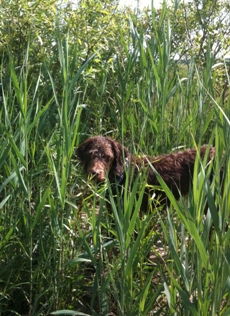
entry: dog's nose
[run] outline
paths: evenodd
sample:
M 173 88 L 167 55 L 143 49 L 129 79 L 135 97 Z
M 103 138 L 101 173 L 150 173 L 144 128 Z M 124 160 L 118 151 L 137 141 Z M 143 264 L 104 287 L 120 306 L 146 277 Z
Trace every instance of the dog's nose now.
M 90 170 L 89 175 L 89 176 L 97 182 L 99 182 L 97 183 L 103 182 L 105 181 L 105 177 L 104 173 L 100 170 L 96 171 L 98 170 Z

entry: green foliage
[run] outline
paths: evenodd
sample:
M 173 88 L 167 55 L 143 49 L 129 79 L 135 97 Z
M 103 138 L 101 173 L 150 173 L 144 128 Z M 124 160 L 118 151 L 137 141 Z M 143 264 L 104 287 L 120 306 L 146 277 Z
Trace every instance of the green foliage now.
M 191 56 L 195 57 L 198 62 L 203 63 L 206 59 L 206 55 L 207 49 L 210 49 L 214 58 L 223 58 L 228 51 L 229 43 L 228 44 L 229 23 L 228 18 L 229 2 L 225 0 L 219 1 L 209 1 L 196 0 L 188 2 L 183 2 L 177 9 L 173 7 L 171 8 L 170 13 L 171 20 L 173 24 L 174 35 L 172 45 L 174 54 L 178 54 L 177 58 L 187 61 L 190 60 Z
M 30 43 L 30 53 L 33 57 L 31 61 L 35 64 L 41 61 L 51 53 L 46 49 L 52 45 L 53 36 L 55 31 L 55 23 L 57 15 L 57 5 L 56 1 L 49 1 L 43 0 L 38 2 L 34 1 L 29 2 L 22 0 L 17 1 L 7 1 L 1 2 L 0 8 L 1 10 L 1 23 L 0 34 L 1 38 L 0 53 L 1 57 L 8 52 L 15 56 L 15 62 L 16 66 L 21 64 L 24 58 L 27 48 L 28 43 Z
M 0 4 L 1 19 L 0 26 L 0 55 L 1 59 L 0 78 L 0 171 L 0 315 L 17 315 L 134 315 L 228 315 L 230 310 L 230 292 L 229 267 L 230 257 L 228 224 L 230 207 L 229 138 L 230 134 L 229 73 L 228 64 L 219 62 L 212 49 L 220 40 L 224 49 L 227 41 L 225 23 L 218 29 L 221 36 L 217 38 L 215 32 L 196 44 L 194 51 L 186 39 L 189 33 L 202 27 L 206 34 L 216 27 L 209 18 L 210 10 L 217 16 L 221 6 L 211 7 L 211 2 L 196 2 L 169 8 L 164 4 L 161 10 L 133 12 L 129 9 L 121 10 L 115 1 L 82 0 L 75 7 L 69 3 L 65 5 L 49 1 L 5 1 Z M 146 183 L 146 174 L 140 174 L 131 190 L 129 176 L 126 181 L 123 199 L 114 198 L 108 183 L 98 188 L 85 178 L 73 152 L 83 138 L 96 133 L 108 134 L 120 140 L 136 155 L 144 153 L 151 155 L 170 152 L 185 147 L 196 147 L 203 143 L 214 144 L 217 151 L 215 162 L 208 166 L 197 157 L 192 188 L 188 196 L 176 201 L 163 181 L 158 179 L 171 202 L 170 208 L 149 207 L 149 213 L 140 215 L 139 210 Z M 186 65 L 171 57 L 180 54 L 181 60 L 190 60 Z M 224 179 L 220 178 L 220 168 L 225 164 Z M 210 179 L 211 167 L 215 175 Z

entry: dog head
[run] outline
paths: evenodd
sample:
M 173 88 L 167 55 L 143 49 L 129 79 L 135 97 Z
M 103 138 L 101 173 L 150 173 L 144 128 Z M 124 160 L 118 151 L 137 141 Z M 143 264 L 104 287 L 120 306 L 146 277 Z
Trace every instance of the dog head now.
M 116 177 L 120 177 L 124 171 L 124 163 L 125 159 L 129 156 L 128 150 L 123 146 L 114 140 L 108 137 L 99 136 L 95 136 L 89 138 L 85 141 L 78 147 L 76 152 L 78 158 L 83 166 L 85 171 L 88 176 L 92 176 L 98 183 L 105 182 L 107 175 L 110 181 L 114 181 Z

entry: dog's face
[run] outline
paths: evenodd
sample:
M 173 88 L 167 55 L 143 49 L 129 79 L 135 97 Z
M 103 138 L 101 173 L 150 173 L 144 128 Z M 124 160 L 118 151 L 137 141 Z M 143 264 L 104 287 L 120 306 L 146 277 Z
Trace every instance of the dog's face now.
M 88 139 L 80 145 L 77 149 L 77 156 L 81 162 L 84 168 L 87 175 L 91 175 L 98 183 L 104 182 L 107 176 L 110 178 L 112 174 L 119 175 L 123 169 L 123 158 L 121 162 L 120 155 L 122 158 L 122 146 L 118 143 L 108 137 L 96 136 Z

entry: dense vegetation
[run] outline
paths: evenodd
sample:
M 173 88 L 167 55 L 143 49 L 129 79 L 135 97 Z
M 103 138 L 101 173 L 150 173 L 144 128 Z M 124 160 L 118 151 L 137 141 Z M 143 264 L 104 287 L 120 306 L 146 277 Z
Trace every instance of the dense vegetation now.
M 195 0 L 186 4 L 176 1 L 168 7 L 164 4 L 160 10 L 133 10 L 119 7 L 116 1 L 80 0 L 77 5 L 48 0 L 34 1 L 17 0 L 13 1 L 5 0 L 0 3 L 1 20 L 0 25 L 0 147 L 0 314 L 4 316 L 13 315 L 150 315 L 219 315 L 226 316 L 230 314 L 230 231 L 228 227 L 230 206 L 230 134 L 229 65 L 224 56 L 228 52 L 230 28 L 228 1 Z M 127 182 L 122 207 L 109 196 L 110 212 L 106 207 L 106 187 L 97 187 L 84 176 L 75 155 L 75 149 L 83 139 L 96 134 L 109 135 L 124 143 L 133 153 L 155 155 L 198 146 L 203 143 L 215 145 L 217 152 L 215 163 L 207 167 L 197 157 L 193 186 L 188 196 L 176 201 L 162 182 L 162 189 L 166 191 L 172 204 L 168 209 L 159 207 L 140 217 L 139 211 L 145 180 L 142 175 L 131 192 Z M 221 165 L 225 165 L 225 176 L 223 182 L 219 176 Z M 216 176 L 208 180 L 212 167 Z M 208 214 L 203 215 L 208 205 Z

